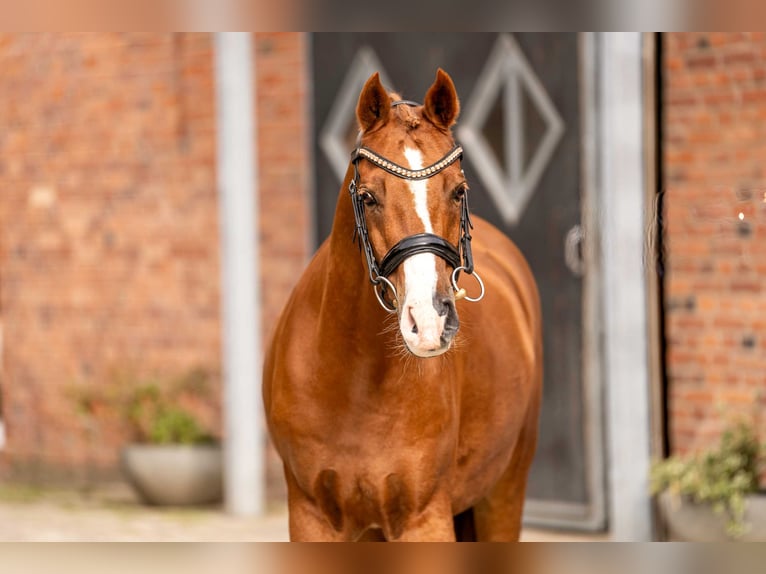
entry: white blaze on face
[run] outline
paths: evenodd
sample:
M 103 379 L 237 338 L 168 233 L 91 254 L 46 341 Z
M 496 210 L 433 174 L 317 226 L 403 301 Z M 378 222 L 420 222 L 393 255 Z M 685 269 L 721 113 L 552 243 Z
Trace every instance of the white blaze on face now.
M 420 253 L 407 258 L 402 264 L 405 278 L 405 298 L 400 319 L 400 328 L 405 341 L 411 351 L 418 356 L 430 356 L 441 354 L 441 339 L 446 318 L 437 314 L 433 301 L 437 283 L 436 266 L 436 255 L 429 253 Z M 433 233 L 427 202 L 428 179 L 416 181 L 408 181 L 408 185 L 413 195 L 415 210 L 423 224 L 425 233 Z M 409 164 L 409 169 L 418 170 L 424 168 L 422 155 L 419 150 L 405 147 L 404 154 Z

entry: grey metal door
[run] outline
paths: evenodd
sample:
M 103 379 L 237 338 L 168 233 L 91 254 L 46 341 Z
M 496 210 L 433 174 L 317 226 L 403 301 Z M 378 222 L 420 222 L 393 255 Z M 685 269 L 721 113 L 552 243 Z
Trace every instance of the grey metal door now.
M 462 110 L 456 134 L 465 149 L 465 170 L 471 186 L 471 209 L 503 230 L 525 252 L 539 285 L 544 317 L 545 384 L 538 451 L 529 481 L 525 519 L 528 524 L 595 529 L 605 527 L 603 476 L 601 458 L 600 417 L 593 370 L 588 370 L 583 358 L 584 326 L 593 317 L 583 312 L 584 284 L 588 271 L 581 260 L 585 235 L 582 230 L 584 123 L 581 110 L 586 108 L 584 81 L 589 64 L 583 56 L 583 38 L 575 34 L 318 34 L 312 35 L 312 60 L 314 84 L 316 224 L 317 245 L 329 234 L 339 186 L 357 132 L 353 112 L 361 85 L 372 72 L 379 71 L 386 85 L 408 99 L 421 99 L 440 66 L 450 73 L 461 96 Z

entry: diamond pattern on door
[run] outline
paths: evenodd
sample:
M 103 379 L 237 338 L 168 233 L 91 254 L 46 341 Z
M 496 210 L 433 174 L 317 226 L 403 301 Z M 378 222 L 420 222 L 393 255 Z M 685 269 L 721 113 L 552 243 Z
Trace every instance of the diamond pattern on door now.
M 343 180 L 349 161 L 350 150 L 354 149 L 357 135 L 357 129 L 355 111 L 359 95 L 366 80 L 375 72 L 379 72 L 382 83 L 389 89 L 391 85 L 387 75 L 374 50 L 366 45 L 359 49 L 349 67 L 340 89 L 336 94 L 326 122 L 322 128 L 319 137 L 320 146 L 339 181 Z
M 504 221 L 510 225 L 519 221 L 564 131 L 564 123 L 542 84 L 532 69 L 514 38 L 507 33 L 499 36 L 465 108 L 463 118 L 457 129 L 457 135 L 467 153 L 478 169 L 478 173 Z

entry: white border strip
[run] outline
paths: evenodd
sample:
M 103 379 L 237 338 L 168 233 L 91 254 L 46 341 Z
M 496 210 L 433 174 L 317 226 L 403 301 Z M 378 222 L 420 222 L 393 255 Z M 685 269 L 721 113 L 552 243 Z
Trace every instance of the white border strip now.
M 642 263 L 645 231 L 642 94 L 642 46 L 640 33 L 601 33 L 599 93 L 600 105 L 600 192 L 602 211 L 603 286 L 606 405 L 608 435 L 607 448 L 609 459 L 609 510 L 611 535 L 615 541 L 646 541 L 652 539 L 651 510 L 648 486 L 650 462 L 650 431 L 646 280 Z
M 224 476 L 225 505 L 228 512 L 239 515 L 261 514 L 264 508 L 265 494 L 265 443 L 262 433 L 264 426 L 261 402 L 261 353 L 258 266 L 256 214 L 258 208 L 255 166 L 256 161 L 253 75 L 254 65 L 250 33 L 215 33 L 215 72 L 217 111 L 217 174 L 220 198 L 219 213 L 220 218 L 223 328 L 222 333 L 224 388 L 224 425 L 225 429 Z

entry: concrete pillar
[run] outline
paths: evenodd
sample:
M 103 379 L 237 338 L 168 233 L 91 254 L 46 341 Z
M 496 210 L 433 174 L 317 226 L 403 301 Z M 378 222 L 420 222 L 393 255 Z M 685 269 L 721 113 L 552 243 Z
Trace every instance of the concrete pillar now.
M 217 120 L 217 175 L 219 195 L 222 283 L 224 406 L 225 445 L 224 454 L 225 476 L 224 488 L 226 511 L 238 515 L 254 515 L 264 512 L 265 461 L 261 396 L 261 355 L 257 233 L 256 140 L 255 133 L 254 60 L 250 33 L 215 33 L 215 69 Z
M 598 82 L 600 137 L 599 153 L 600 195 L 602 214 L 603 286 L 606 407 L 610 531 L 613 539 L 620 541 L 651 541 L 651 508 L 648 484 L 650 461 L 650 395 L 647 335 L 647 299 L 645 275 L 643 266 L 646 229 L 644 191 L 645 182 L 643 133 L 641 33 L 599 33 L 599 78 Z

